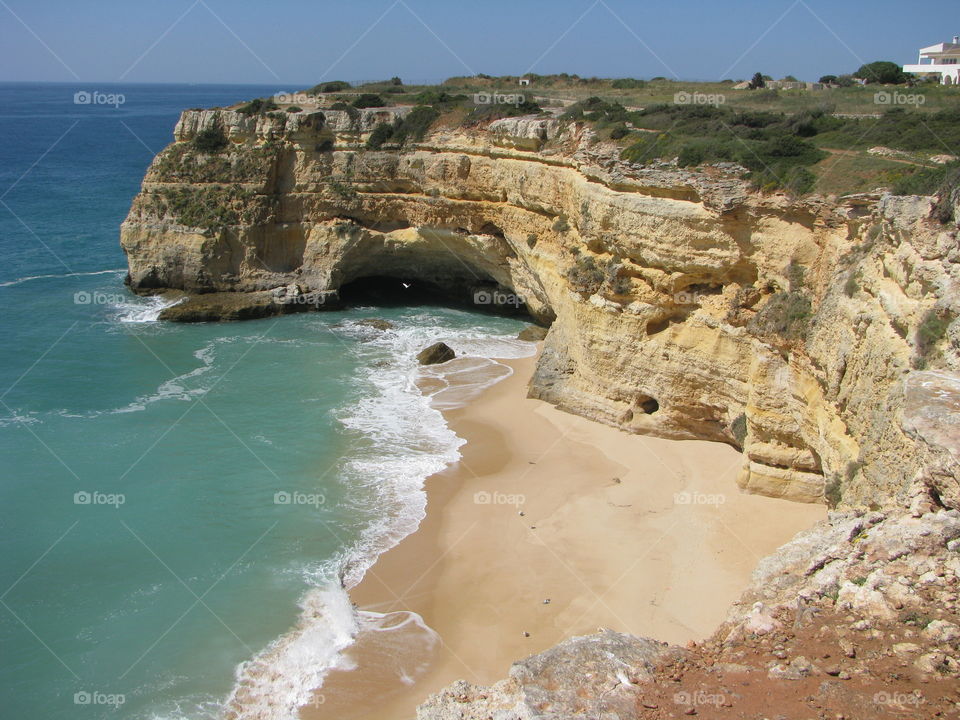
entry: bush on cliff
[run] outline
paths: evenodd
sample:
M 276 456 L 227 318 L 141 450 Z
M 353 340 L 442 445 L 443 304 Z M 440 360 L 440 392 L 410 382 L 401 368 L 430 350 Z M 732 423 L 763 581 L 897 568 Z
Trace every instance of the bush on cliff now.
M 496 120 L 505 118 L 539 114 L 544 111 L 539 104 L 525 99 L 522 103 L 514 104 L 494 103 L 475 107 L 464 119 L 462 124 L 467 127 L 483 125 Z
M 279 109 L 279 107 L 271 98 L 255 98 L 236 110 L 241 114 L 250 115 L 262 114 Z
M 893 184 L 892 193 L 898 195 L 935 195 L 937 199 L 933 211 L 933 217 L 945 224 L 955 220 L 955 208 L 960 199 L 960 161 L 939 167 L 918 169 L 900 176 Z
M 801 341 L 805 339 L 812 313 L 812 304 L 807 296 L 798 292 L 780 292 L 771 296 L 765 304 L 749 324 L 749 329 L 761 336 L 780 338 L 789 341 Z
M 404 117 L 395 124 L 393 135 L 393 141 L 401 144 L 408 139 L 418 141 L 424 138 L 433 123 L 440 115 L 439 111 L 430 106 L 416 106 Z
M 366 144 L 368 149 L 379 150 L 385 143 L 389 141 L 393 134 L 393 125 L 388 123 L 382 123 L 377 125 L 371 133 Z
M 902 108 L 892 108 L 878 118 L 848 119 L 831 118 L 832 122 L 827 126 L 821 120 L 819 131 L 821 144 L 844 149 L 865 149 L 876 146 L 882 146 L 912 152 L 944 153 L 946 149 L 960 147 L 960 110 L 954 108 L 922 113 L 914 110 L 909 111 Z
M 784 188 L 800 194 L 807 192 L 813 187 L 815 177 L 807 169 L 827 156 L 806 139 L 833 125 L 825 112 L 810 112 L 792 117 L 768 112 L 738 111 L 723 107 L 679 105 L 659 105 L 627 115 L 636 126 L 661 132 L 645 134 L 620 154 L 622 158 L 631 162 L 646 163 L 656 159 L 669 160 L 675 158 L 681 167 L 690 167 L 721 162 L 734 162 L 747 168 L 754 184 L 765 189 Z M 605 117 L 617 117 L 608 108 L 598 105 Z
M 447 109 L 467 100 L 467 96 L 462 94 L 451 94 L 441 90 L 432 89 L 421 92 L 414 96 L 414 100 L 417 105 L 428 105 L 438 109 Z
M 938 345 L 947 335 L 948 329 L 954 318 L 950 311 L 931 309 L 925 313 L 917 329 L 915 337 L 916 355 L 914 366 L 919 369 L 923 369 L 934 356 Z
M 229 142 L 222 127 L 218 125 L 198 132 L 192 139 L 191 146 L 200 153 L 213 154 L 218 153 L 227 147 Z
M 567 272 L 566 276 L 573 290 L 584 296 L 592 295 L 598 291 L 606 280 L 605 270 L 599 266 L 595 259 L 591 256 L 579 255 L 574 264 Z
M 225 226 L 256 222 L 264 219 L 265 199 L 261 196 L 238 185 L 226 187 L 183 188 L 166 188 L 152 196 L 152 201 L 158 205 L 152 211 L 160 217 L 168 215 L 183 225 L 206 230 L 215 230 Z
M 351 88 L 350 83 L 343 81 L 330 81 L 328 82 L 320 83 L 306 90 L 305 93 L 314 95 L 315 94 L 340 92 Z
M 382 107 L 386 104 L 380 95 L 371 93 L 363 93 L 356 98 L 352 103 L 353 107 L 360 109 L 378 107 Z
M 376 126 L 367 141 L 367 148 L 377 150 L 388 142 L 403 144 L 408 140 L 419 141 L 424 138 L 435 120 L 439 117 L 440 113 L 432 107 L 426 106 L 416 106 L 404 118 L 397 118 L 392 124 L 384 123 Z

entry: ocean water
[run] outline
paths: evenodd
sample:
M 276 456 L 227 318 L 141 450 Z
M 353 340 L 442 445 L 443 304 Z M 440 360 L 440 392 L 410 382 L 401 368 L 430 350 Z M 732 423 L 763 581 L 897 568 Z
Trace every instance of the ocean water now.
M 290 718 L 360 629 L 384 632 L 419 620 L 354 612 L 346 593 L 381 552 L 415 529 L 424 512 L 423 479 L 458 458 L 459 440 L 436 408 L 455 404 L 441 389 L 433 401 L 417 388 L 416 351 L 441 338 L 466 356 L 449 373 L 504 367 L 492 359 L 527 356 L 533 347 L 514 339 L 523 321 L 433 306 L 352 309 L 231 324 L 174 325 L 155 321 L 162 303 L 133 296 L 123 287 L 124 263 L 117 232 L 152 155 L 170 141 L 174 123 L 183 108 L 226 104 L 284 88 L 241 86 L 0 84 L 0 365 L 0 648 L 0 705 L 6 718 L 216 718 L 228 703 L 247 716 Z M 123 94 L 121 106 L 73 103 L 77 91 Z M 382 333 L 358 321 L 386 317 L 395 327 Z M 444 371 L 432 370 L 432 388 L 444 387 Z

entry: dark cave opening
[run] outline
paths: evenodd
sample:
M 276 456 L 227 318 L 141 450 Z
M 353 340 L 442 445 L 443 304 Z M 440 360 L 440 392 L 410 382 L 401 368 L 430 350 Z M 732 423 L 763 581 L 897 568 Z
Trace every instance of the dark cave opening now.
M 406 278 L 390 276 L 364 276 L 342 285 L 339 291 L 340 301 L 344 307 L 368 306 L 391 307 L 441 306 L 470 310 L 483 313 L 512 316 L 533 320 L 522 297 L 512 291 L 493 282 L 484 282 L 463 278 L 440 284 L 417 278 Z
M 655 398 L 648 396 L 639 396 L 636 401 L 636 405 L 641 409 L 644 414 L 651 415 L 655 413 L 659 410 L 659 403 Z

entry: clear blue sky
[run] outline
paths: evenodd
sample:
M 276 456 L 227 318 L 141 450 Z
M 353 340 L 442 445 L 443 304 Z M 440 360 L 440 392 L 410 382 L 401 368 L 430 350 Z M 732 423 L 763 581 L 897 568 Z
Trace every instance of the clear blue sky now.
M 960 4 L 955 0 L 932 0 L 917 6 L 901 0 L 666 0 L 661 3 L 635 0 L 341 0 L 337 2 L 297 0 L 0 0 L 0 80 L 167 82 L 277 83 L 278 89 L 293 89 L 325 79 L 368 80 L 398 75 L 412 82 L 465 74 L 575 73 L 583 76 L 698 79 L 747 78 L 757 70 L 778 78 L 790 73 L 807 81 L 828 73 L 853 72 L 864 61 L 887 59 L 902 63 L 915 62 L 917 48 L 960 36 Z

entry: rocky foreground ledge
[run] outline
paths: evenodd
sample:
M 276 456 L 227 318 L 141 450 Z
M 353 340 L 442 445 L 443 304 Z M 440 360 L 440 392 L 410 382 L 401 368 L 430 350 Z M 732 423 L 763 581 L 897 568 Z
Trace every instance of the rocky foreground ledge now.
M 427 700 L 417 711 L 417 720 L 555 720 L 578 717 L 607 719 L 704 717 L 711 718 L 954 718 L 960 716 L 960 513 L 953 510 L 888 515 L 880 513 L 833 513 L 826 522 L 801 535 L 761 563 L 748 590 L 718 631 L 706 642 L 681 648 L 606 630 L 596 635 L 569 639 L 549 651 L 514 664 L 507 679 L 485 688 L 460 681 Z

